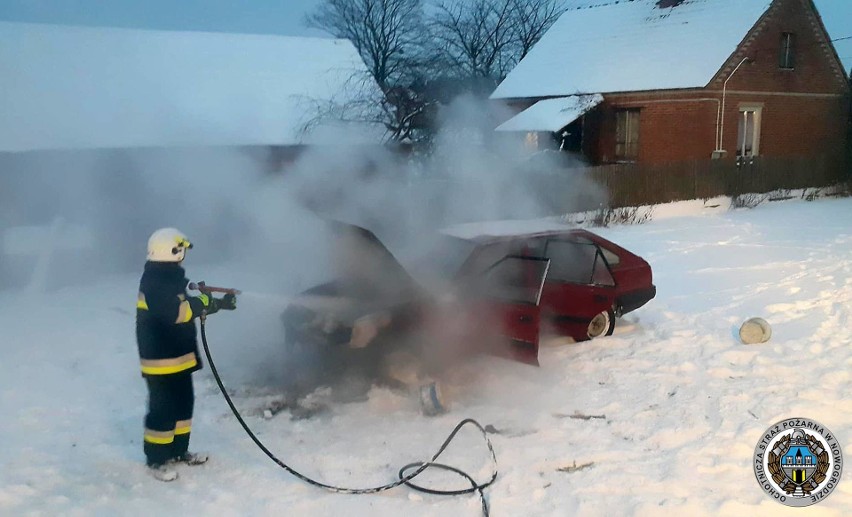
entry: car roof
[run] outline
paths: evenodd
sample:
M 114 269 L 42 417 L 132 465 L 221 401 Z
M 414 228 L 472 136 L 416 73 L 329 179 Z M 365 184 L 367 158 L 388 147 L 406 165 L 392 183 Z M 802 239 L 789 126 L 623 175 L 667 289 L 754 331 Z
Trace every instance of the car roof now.
M 530 238 L 572 234 L 587 234 L 588 232 L 575 226 L 552 220 L 534 220 L 532 221 L 493 221 L 461 224 L 442 229 L 440 233 L 478 244 L 523 238 Z

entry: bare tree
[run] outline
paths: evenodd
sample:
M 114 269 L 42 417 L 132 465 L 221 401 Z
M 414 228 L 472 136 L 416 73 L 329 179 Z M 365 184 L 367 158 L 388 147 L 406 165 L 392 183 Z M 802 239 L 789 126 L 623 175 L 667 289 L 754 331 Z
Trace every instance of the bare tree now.
M 429 24 L 438 54 L 460 74 L 472 78 L 486 78 L 498 80 L 506 75 L 530 50 L 565 10 L 563 0 L 445 0 L 438 4 Z
M 532 48 L 566 10 L 563 0 L 514 0 L 515 6 L 515 23 L 516 57 L 518 61 L 524 58 Z
M 383 91 L 387 90 L 398 85 L 411 71 L 412 66 L 416 66 L 416 62 L 423 35 L 422 0 L 322 0 L 321 4 L 305 19 L 308 26 L 326 31 L 337 37 L 350 40 L 357 49 L 373 77 Z
M 383 127 L 388 140 L 399 142 L 418 139 L 419 119 L 429 104 L 416 89 L 408 87 L 390 87 L 383 90 L 376 87 L 376 83 L 370 74 L 365 73 L 352 76 L 339 94 L 330 99 L 317 99 L 305 96 L 299 100 L 309 107 L 309 116 L 301 125 L 301 133 L 307 134 L 327 125 L 332 126 L 342 123 L 357 131 L 362 124 L 368 127 Z
M 366 85 L 365 78 L 352 78 L 360 83 L 365 94 L 341 103 L 331 102 L 317 108 L 317 120 L 335 118 L 346 121 L 356 120 L 384 125 L 390 139 L 399 141 L 411 137 L 415 120 L 423 108 L 418 95 L 410 89 L 421 71 L 422 45 L 424 38 L 423 11 L 423 0 L 323 0 L 314 12 L 306 17 L 307 26 L 323 30 L 337 37 L 350 40 L 358 51 L 367 66 L 371 77 L 379 87 L 380 95 Z
M 411 139 L 429 117 L 427 113 L 445 91 L 488 91 L 518 63 L 564 11 L 563 0 L 439 0 L 426 22 L 423 13 L 424 0 L 322 0 L 315 11 L 306 18 L 307 25 L 351 41 L 366 64 L 371 77 L 379 87 L 381 95 L 374 95 L 375 89 L 364 87 L 365 94 L 357 98 L 316 107 L 318 115 L 311 125 L 322 119 L 359 120 L 383 124 L 392 140 Z M 354 78 L 364 84 L 363 78 Z
M 512 63 L 506 58 L 511 54 L 509 50 L 513 42 L 513 0 L 453 0 L 438 4 L 437 9 L 431 20 L 432 36 L 439 54 L 461 75 L 476 78 L 492 78 L 505 75 Z

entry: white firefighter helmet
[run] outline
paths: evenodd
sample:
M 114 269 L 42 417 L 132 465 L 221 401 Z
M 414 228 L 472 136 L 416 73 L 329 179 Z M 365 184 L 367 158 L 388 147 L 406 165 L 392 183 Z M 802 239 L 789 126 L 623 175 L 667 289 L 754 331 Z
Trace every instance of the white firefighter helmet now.
M 182 232 L 174 228 L 163 228 L 154 232 L 150 237 L 148 241 L 147 252 L 147 260 L 154 262 L 180 262 L 184 260 L 186 249 L 192 248 L 192 244 Z

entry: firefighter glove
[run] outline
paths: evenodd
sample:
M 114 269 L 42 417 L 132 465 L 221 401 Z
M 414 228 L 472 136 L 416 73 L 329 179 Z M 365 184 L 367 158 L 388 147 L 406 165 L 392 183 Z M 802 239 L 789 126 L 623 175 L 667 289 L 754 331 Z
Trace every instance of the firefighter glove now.
M 223 295 L 223 298 L 216 300 L 219 309 L 226 310 L 235 310 L 237 305 L 236 295 L 231 293 Z
M 220 308 L 217 300 L 212 296 L 205 293 L 201 293 L 198 297 L 202 304 L 204 308 L 204 312 L 208 315 L 216 314 Z

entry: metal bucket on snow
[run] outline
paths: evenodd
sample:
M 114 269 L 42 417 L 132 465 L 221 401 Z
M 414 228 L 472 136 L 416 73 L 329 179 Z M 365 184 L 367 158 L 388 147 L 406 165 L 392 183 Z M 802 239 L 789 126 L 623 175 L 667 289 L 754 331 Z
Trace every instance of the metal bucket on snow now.
M 740 328 L 739 333 L 741 342 L 745 344 L 758 344 L 767 342 L 771 336 L 771 327 L 765 319 L 757 317 L 753 317 L 745 321 Z

